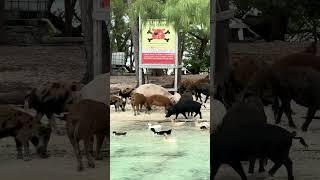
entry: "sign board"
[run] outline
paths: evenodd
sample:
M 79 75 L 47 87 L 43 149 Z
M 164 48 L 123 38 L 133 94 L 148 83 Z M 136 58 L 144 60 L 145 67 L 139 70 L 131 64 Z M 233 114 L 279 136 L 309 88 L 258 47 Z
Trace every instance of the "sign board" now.
M 172 24 L 169 24 L 166 20 L 154 19 L 150 19 L 141 25 L 141 65 L 171 65 L 171 66 L 176 64 L 177 56 L 177 47 L 176 49 L 177 41 L 177 34 Z
M 110 7 L 110 0 L 101 0 L 101 7 L 106 9 Z
M 139 34 L 140 32 L 139 41 L 139 85 L 143 84 L 142 83 L 142 74 L 143 68 L 158 69 L 165 69 L 170 68 L 175 69 L 175 79 L 174 88 L 168 89 L 168 91 L 177 91 L 178 68 L 182 68 L 178 64 L 178 35 L 173 25 L 167 21 L 163 19 L 149 19 L 142 23 L 139 17 Z

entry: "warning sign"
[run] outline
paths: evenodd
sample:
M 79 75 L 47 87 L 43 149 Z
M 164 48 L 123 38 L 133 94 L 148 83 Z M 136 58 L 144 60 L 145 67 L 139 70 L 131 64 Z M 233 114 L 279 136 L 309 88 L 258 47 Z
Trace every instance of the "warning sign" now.
M 169 24 L 166 20 L 154 19 L 150 19 L 143 23 L 142 22 L 141 33 L 141 64 L 144 65 L 150 64 L 155 65 L 162 65 L 175 64 L 176 60 L 176 47 L 177 39 L 175 30 L 172 24 Z

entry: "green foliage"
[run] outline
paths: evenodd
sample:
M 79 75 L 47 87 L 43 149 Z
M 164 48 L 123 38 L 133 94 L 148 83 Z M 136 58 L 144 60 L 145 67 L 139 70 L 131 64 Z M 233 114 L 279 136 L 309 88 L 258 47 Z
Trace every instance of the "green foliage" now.
M 127 44 L 131 34 L 129 22 L 126 20 L 127 14 L 128 13 L 122 10 L 127 8 L 127 4 L 122 0 L 111 0 L 111 18 L 112 16 L 111 31 L 112 38 L 111 42 L 112 46 L 112 51 L 115 52 L 123 52 L 127 51 L 128 47 L 128 45 Z
M 210 0 L 130 0 L 126 1 L 120 0 L 111 0 L 112 10 L 112 20 L 117 23 L 112 28 L 113 40 L 114 44 L 113 49 L 121 49 L 118 44 L 123 44 L 123 40 L 125 40 L 126 34 L 131 32 L 129 27 L 135 27 L 139 16 L 139 14 L 143 24 L 145 19 L 160 19 L 162 18 L 166 19 L 173 24 L 178 31 L 183 33 L 194 40 L 190 41 L 186 40 L 184 45 L 186 53 L 189 54 L 184 59 L 196 67 L 204 68 L 209 67 L 209 46 L 208 44 L 210 32 Z M 124 16 L 128 16 L 129 22 L 127 24 L 120 19 Z M 204 52 L 200 47 L 202 42 L 206 42 Z
M 131 3 L 128 9 L 128 14 L 132 23 L 140 15 L 140 17 L 142 20 L 151 19 L 156 19 L 165 18 L 163 14 L 163 13 L 165 6 L 165 0 L 132 0 L 132 5 Z
M 262 15 L 265 17 L 275 16 L 280 15 L 285 16 L 289 18 L 289 22 L 287 32 L 293 35 L 293 36 L 297 34 L 304 33 L 311 33 L 315 34 L 316 33 L 318 37 L 320 32 L 316 30 L 319 25 L 320 15 L 320 0 L 271 0 L 273 1 L 267 0 L 232 0 L 232 3 L 236 5 L 238 9 L 236 14 L 240 17 L 246 12 L 252 8 L 256 8 L 262 11 Z
M 210 34 L 210 28 L 209 30 L 210 24 L 210 1 L 208 0 L 167 0 L 163 14 L 164 14 L 165 18 L 174 23 L 176 28 L 182 31 L 188 32 L 188 31 L 196 29 L 200 31 L 207 36 Z
M 204 54 L 202 59 L 199 59 L 198 54 L 198 50 L 200 45 L 201 45 L 200 41 L 195 38 L 195 37 L 188 34 L 186 35 L 185 52 L 185 57 L 183 60 L 184 64 L 187 65 L 191 65 L 192 69 L 197 69 L 201 71 L 208 71 L 208 69 L 210 66 L 210 44 L 207 44 L 205 49 Z

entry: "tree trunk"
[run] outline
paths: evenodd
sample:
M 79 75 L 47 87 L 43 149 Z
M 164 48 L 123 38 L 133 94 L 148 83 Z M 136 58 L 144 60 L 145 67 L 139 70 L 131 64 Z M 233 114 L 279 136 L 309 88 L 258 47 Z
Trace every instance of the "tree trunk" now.
M 72 23 L 74 12 L 75 14 L 75 9 L 74 9 L 76 2 L 76 0 L 66 0 L 64 1 L 65 9 L 65 27 L 64 32 L 65 36 L 72 36 L 72 31 L 73 27 Z
M 198 53 L 199 62 L 200 61 L 204 60 L 203 59 L 206 48 L 207 47 L 208 39 L 202 39 L 201 42 L 200 47 Z
M 130 61 L 130 69 L 132 72 L 134 64 L 134 59 L 132 58 L 133 52 L 133 40 L 131 35 L 130 48 L 130 59 L 129 57 Z
M 94 77 L 93 60 L 93 21 L 92 17 L 93 5 L 92 1 L 82 0 L 80 0 L 81 15 L 82 23 L 82 28 L 84 35 L 84 49 L 85 57 L 87 62 L 85 75 L 84 76 L 82 80 L 83 83 L 86 84 L 91 81 Z
M 137 83 L 136 87 L 140 86 L 139 85 L 139 70 L 140 72 L 139 65 L 139 23 L 138 18 L 136 18 L 134 23 L 131 24 L 134 24 L 131 28 L 132 37 L 134 50 L 134 55 L 135 67 L 136 79 Z M 143 71 L 142 72 L 143 74 Z
M 104 22 L 102 22 L 102 73 L 110 73 L 111 59 L 111 49 L 110 38 L 110 34 L 109 36 L 110 29 L 108 25 L 110 25 L 110 19 L 107 20 L 108 24 L 107 24 Z
M 185 47 L 185 34 L 183 32 L 179 32 L 178 35 L 178 65 L 181 65 L 182 64 L 182 60 L 183 54 Z M 178 88 L 180 87 L 181 83 L 182 72 L 181 67 L 178 71 L 178 75 L 177 82 Z

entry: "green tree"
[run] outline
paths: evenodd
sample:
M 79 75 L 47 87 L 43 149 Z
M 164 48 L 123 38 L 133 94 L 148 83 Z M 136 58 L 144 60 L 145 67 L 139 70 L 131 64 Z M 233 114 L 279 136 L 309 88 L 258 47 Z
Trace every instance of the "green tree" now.
M 206 55 L 206 50 L 208 53 L 208 48 L 210 29 L 210 9 L 209 0 L 191 0 L 187 1 L 175 0 L 167 0 L 165 6 L 163 13 L 163 16 L 169 20 L 170 22 L 174 23 L 175 27 L 179 32 L 179 40 L 181 40 L 179 44 L 179 55 L 181 60 L 183 52 L 184 47 L 187 46 L 182 42 L 186 42 L 185 38 L 190 38 L 189 35 L 190 35 L 196 39 L 196 41 L 190 41 L 196 44 L 189 43 L 187 44 L 197 48 L 195 49 L 191 47 L 186 47 L 185 50 L 194 49 L 187 53 L 190 55 L 186 63 L 192 64 L 193 73 L 197 74 L 200 72 L 201 68 L 204 64 L 209 62 L 208 58 Z
M 130 25 L 128 21 L 127 11 L 122 11 L 127 8 L 127 6 L 126 2 L 117 0 L 112 0 L 111 3 L 111 10 L 112 24 L 111 28 L 112 40 L 111 39 L 112 45 L 112 51 L 115 52 L 125 52 L 125 59 L 127 59 L 130 54 L 129 51 L 130 44 L 128 45 L 129 41 L 131 37 L 131 32 Z M 129 69 L 132 70 L 133 64 L 131 60 Z
M 130 20 L 134 21 L 140 14 L 141 20 L 156 18 L 165 18 L 172 22 L 178 31 L 179 43 L 178 47 L 179 51 L 179 60 L 181 63 L 182 56 L 185 49 L 186 49 L 184 44 L 185 40 L 187 34 L 195 37 L 200 43 L 196 52 L 198 57 L 193 60 L 199 61 L 203 61 L 205 58 L 205 52 L 207 48 L 209 41 L 209 34 L 210 30 L 209 25 L 210 21 L 209 12 L 209 0 L 190 0 L 186 1 L 178 0 L 149 0 L 146 4 L 146 0 L 134 0 L 130 6 L 129 13 Z M 198 67 L 196 71 L 197 73 L 201 70 Z M 134 23 L 131 27 L 136 27 Z
M 311 34 L 316 41 L 319 34 L 317 30 L 318 24 L 319 24 L 320 14 L 319 10 L 320 6 L 320 1 L 316 0 L 308 0 L 304 1 L 300 0 L 272 0 L 274 1 L 266 0 L 233 0 L 232 2 L 237 6 L 238 10 L 238 16 L 242 16 L 249 10 L 252 8 L 258 8 L 262 13 L 261 17 L 263 22 L 271 27 L 270 37 L 267 37 L 268 40 L 285 40 L 285 35 L 289 33 L 290 34 L 294 35 L 302 33 L 307 33 Z M 266 26 L 266 31 L 268 28 Z

